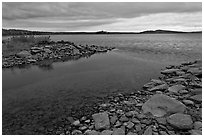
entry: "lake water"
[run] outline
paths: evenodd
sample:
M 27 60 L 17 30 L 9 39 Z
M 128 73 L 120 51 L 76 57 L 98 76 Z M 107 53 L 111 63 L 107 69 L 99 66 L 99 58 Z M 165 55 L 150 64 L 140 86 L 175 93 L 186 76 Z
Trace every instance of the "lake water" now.
M 130 92 L 139 89 L 152 78 L 158 78 L 161 69 L 170 64 L 178 64 L 184 61 L 191 61 L 197 59 L 201 59 L 202 55 L 202 34 L 157 34 L 151 35 L 140 35 L 57 35 L 51 36 L 51 40 L 68 40 L 80 45 L 93 44 L 103 46 L 115 46 L 117 49 L 107 53 L 101 54 L 95 54 L 88 58 L 82 58 L 78 60 L 74 60 L 65 62 L 54 62 L 50 68 L 40 68 L 36 66 L 31 66 L 24 68 L 2 69 L 2 83 L 3 121 L 3 128 L 4 132 L 16 133 L 17 131 L 26 132 L 33 132 L 34 129 L 40 126 L 46 127 L 46 124 L 51 123 L 44 120 L 48 117 L 55 119 L 62 115 L 69 115 L 71 108 L 80 106 L 88 102 L 90 102 L 113 92 Z M 32 127 L 30 128 L 25 127 L 28 123 L 32 123 Z M 46 117 L 39 117 L 39 112 Z M 12 130 L 8 128 L 12 126 Z

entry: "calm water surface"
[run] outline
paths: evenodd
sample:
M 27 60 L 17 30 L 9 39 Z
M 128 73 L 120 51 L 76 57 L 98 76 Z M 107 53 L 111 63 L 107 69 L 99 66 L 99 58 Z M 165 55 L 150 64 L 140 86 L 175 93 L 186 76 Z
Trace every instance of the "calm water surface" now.
M 201 58 L 202 56 L 202 38 L 201 34 L 184 34 L 156 35 L 61 35 L 51 36 L 51 40 L 68 40 L 80 45 L 91 44 L 106 46 L 113 46 L 118 49 L 104 54 L 95 54 L 88 58 L 82 58 L 78 60 L 72 61 L 54 63 L 48 68 L 40 68 L 36 66 L 32 66 L 25 68 L 3 69 L 2 74 L 3 93 L 2 97 L 3 105 L 3 128 L 7 128 L 17 121 L 14 117 L 28 116 L 30 113 L 34 113 L 39 111 L 48 112 L 52 110 L 52 112 L 55 118 L 64 113 L 68 113 L 71 108 L 82 104 L 98 97 L 102 97 L 118 89 L 123 92 L 129 92 L 134 89 L 139 89 L 152 78 L 157 78 L 160 74 L 161 69 L 170 64 L 178 64 L 184 61 L 189 61 Z M 29 121 L 21 121 L 21 126 L 15 128 L 19 128 L 34 119 L 32 116 Z M 40 125 L 37 123 L 33 125 Z

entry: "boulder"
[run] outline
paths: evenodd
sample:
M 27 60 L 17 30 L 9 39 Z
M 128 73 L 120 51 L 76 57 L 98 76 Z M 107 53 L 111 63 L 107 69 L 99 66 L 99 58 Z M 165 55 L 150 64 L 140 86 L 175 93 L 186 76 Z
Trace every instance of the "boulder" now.
M 31 53 L 25 50 L 23 51 L 22 51 L 16 54 L 16 56 L 22 58 L 26 58 L 31 57 Z
M 167 122 L 173 127 L 179 129 L 191 129 L 193 126 L 193 122 L 191 116 L 186 114 L 185 114 L 178 113 L 174 114 L 170 116 L 167 118 Z
M 157 117 L 161 117 L 169 113 L 170 113 L 170 114 L 179 112 L 182 113 L 184 112 L 186 108 L 184 104 L 168 96 L 161 94 L 157 94 L 153 96 L 146 102 L 144 104 L 142 107 L 143 112 L 146 114 L 146 113 L 150 113 L 155 116 Z
M 177 93 L 181 90 L 185 89 L 185 86 L 178 84 L 180 85 L 175 85 L 168 88 L 169 93 L 170 92 Z
M 110 123 L 109 118 L 107 112 L 105 112 L 101 113 L 93 114 L 92 117 L 95 123 L 95 128 L 96 130 L 103 129 L 108 129 L 110 127 Z

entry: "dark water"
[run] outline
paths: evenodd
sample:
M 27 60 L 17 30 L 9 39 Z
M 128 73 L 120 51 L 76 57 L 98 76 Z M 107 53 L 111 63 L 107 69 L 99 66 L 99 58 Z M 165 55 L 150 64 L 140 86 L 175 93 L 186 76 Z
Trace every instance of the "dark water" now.
M 177 64 L 183 61 L 188 61 L 198 59 L 202 57 L 202 38 L 201 34 L 179 34 L 177 35 L 64 35 L 50 36 L 54 40 L 67 40 L 75 42 L 77 44 L 94 44 L 104 46 L 113 46 L 118 49 L 104 54 L 96 54 L 88 58 L 83 58 L 66 62 L 53 63 L 49 68 L 40 68 L 36 66 L 32 66 L 20 69 L 3 69 L 2 74 L 2 83 L 3 119 L 3 130 L 11 127 L 15 130 L 18 129 L 28 129 L 24 126 L 29 123 L 39 121 L 31 125 L 35 126 L 29 129 L 32 131 L 35 127 L 44 126 L 50 122 L 42 121 L 51 117 L 55 119 L 64 114 L 68 115 L 72 108 L 94 100 L 98 97 L 102 97 L 112 92 L 119 90 L 123 92 L 129 92 L 135 89 L 139 89 L 152 78 L 157 78 L 160 74 L 161 69 L 170 64 Z M 42 117 L 37 120 L 35 118 L 39 116 L 40 111 L 46 118 Z M 12 127 L 14 124 L 16 128 Z

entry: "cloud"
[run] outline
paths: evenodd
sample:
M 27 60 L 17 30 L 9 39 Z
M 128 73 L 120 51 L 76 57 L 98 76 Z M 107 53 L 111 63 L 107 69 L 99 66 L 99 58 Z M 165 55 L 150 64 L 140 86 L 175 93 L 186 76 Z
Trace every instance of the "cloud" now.
M 52 28 L 63 30 L 67 31 L 88 30 L 100 30 L 103 26 L 109 30 L 111 28 L 115 28 L 115 30 L 124 30 L 128 23 L 134 25 L 143 18 L 147 18 L 142 20 L 144 25 L 143 24 L 143 29 L 145 24 L 151 26 L 150 21 L 154 22 L 154 24 L 161 25 L 158 19 L 152 18 L 152 16 L 156 17 L 156 15 L 167 15 L 169 14 L 173 16 L 178 17 L 185 15 L 186 18 L 193 17 L 191 18 L 195 19 L 188 23 L 185 18 L 181 18 L 184 21 L 176 22 L 173 20 L 169 21 L 170 16 L 166 17 L 164 16 L 161 18 L 165 18 L 169 24 L 176 24 L 180 23 L 180 25 L 185 27 L 192 26 L 191 24 L 196 24 L 200 27 L 201 20 L 202 16 L 196 16 L 196 18 L 190 15 L 201 13 L 202 9 L 202 3 L 194 2 L 192 3 L 188 2 L 184 3 L 180 2 L 173 3 L 167 2 L 162 3 L 156 2 L 152 3 L 148 2 L 143 3 L 141 2 L 90 2 L 81 3 L 79 2 L 69 2 L 65 3 L 57 2 L 44 3 L 44 2 L 39 3 L 33 2 L 20 2 L 16 3 L 10 2 L 2 2 L 2 11 L 3 27 L 8 28 L 34 28 L 38 30 L 41 28 L 50 29 L 52 32 Z M 161 22 L 166 22 L 165 20 L 161 20 Z M 165 26 L 165 23 L 162 24 Z

